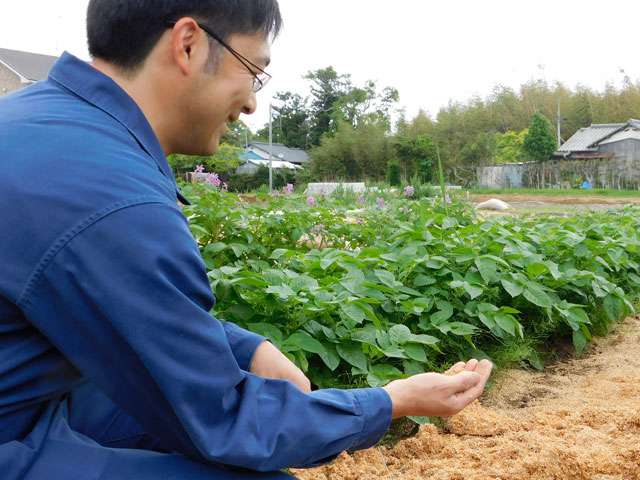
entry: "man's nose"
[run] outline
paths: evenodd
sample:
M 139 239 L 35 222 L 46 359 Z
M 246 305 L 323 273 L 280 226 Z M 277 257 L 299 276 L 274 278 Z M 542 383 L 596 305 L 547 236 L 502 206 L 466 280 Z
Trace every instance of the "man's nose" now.
M 256 93 L 252 92 L 250 96 L 248 98 L 243 108 L 243 113 L 247 115 L 252 115 L 250 114 L 256 113 L 255 112 L 257 108 L 257 102 Z

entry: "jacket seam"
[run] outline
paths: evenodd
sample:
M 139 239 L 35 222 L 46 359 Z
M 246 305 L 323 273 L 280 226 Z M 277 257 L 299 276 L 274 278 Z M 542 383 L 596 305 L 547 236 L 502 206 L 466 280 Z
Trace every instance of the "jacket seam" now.
M 31 301 L 30 297 L 36 284 L 42 275 L 55 258 L 71 241 L 85 230 L 108 216 L 119 211 L 132 207 L 149 204 L 162 204 L 171 206 L 167 200 L 161 197 L 155 196 L 146 196 L 118 202 L 96 212 L 79 223 L 60 236 L 47 250 L 30 275 L 16 303 L 22 310 L 30 305 Z

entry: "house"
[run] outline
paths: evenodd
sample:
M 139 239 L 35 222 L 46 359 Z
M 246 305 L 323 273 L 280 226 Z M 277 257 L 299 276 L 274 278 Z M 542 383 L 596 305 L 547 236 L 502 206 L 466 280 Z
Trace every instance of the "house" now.
M 6 94 L 47 78 L 49 70 L 57 60 L 57 57 L 0 48 L 0 95 Z
M 241 166 L 236 169 L 236 174 L 255 174 L 260 167 L 269 167 L 271 161 L 260 159 L 247 159 Z M 300 170 L 302 167 L 293 163 L 274 159 L 272 162 L 272 166 L 273 170 Z
M 555 152 L 553 159 L 546 162 L 537 162 L 479 167 L 477 171 L 478 185 L 487 188 L 517 188 L 521 187 L 536 188 L 550 187 L 565 188 L 576 186 L 618 189 L 640 189 L 640 121 L 632 119 L 625 123 L 605 124 L 595 124 L 579 130 Z
M 273 153 L 272 164 L 274 170 L 285 169 L 294 170 L 298 170 L 304 167 L 309 161 L 309 156 L 304 150 L 295 148 L 289 148 L 282 144 L 273 143 L 271 148 L 269 143 L 265 142 L 251 142 L 245 149 L 241 157 L 244 163 L 235 172 L 239 174 L 253 174 L 262 166 L 269 167 L 270 161 L 270 148 Z
M 613 159 L 640 163 L 640 121 L 632 119 L 625 123 L 605 124 L 595 124 L 579 130 L 566 142 L 558 150 L 554 156 L 561 159 L 581 160 L 590 159 Z

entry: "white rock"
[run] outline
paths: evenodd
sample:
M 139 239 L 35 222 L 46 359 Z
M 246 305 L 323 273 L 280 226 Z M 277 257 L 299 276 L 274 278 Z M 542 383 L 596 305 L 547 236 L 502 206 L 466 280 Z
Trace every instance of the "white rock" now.
M 485 210 L 504 211 L 509 209 L 512 207 L 504 201 L 497 199 L 491 199 L 487 201 L 476 205 L 476 210 Z

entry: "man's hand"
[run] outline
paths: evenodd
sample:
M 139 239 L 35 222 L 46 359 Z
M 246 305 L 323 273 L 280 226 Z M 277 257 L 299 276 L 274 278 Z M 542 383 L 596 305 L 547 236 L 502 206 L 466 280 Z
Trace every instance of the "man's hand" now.
M 486 360 L 479 362 L 472 360 L 466 363 L 458 363 L 444 375 L 431 373 L 416 375 L 409 378 L 392 382 L 384 388 L 390 396 L 393 404 L 393 418 L 408 416 L 435 416 L 446 417 L 455 415 L 478 398 L 482 393 L 493 368 L 492 363 Z
M 298 387 L 302 391 L 307 393 L 311 392 L 311 385 L 309 380 L 299 368 L 293 363 L 272 344 L 265 340 L 256 350 L 253 356 L 250 369 L 251 373 L 264 378 L 284 380 L 289 381 Z

